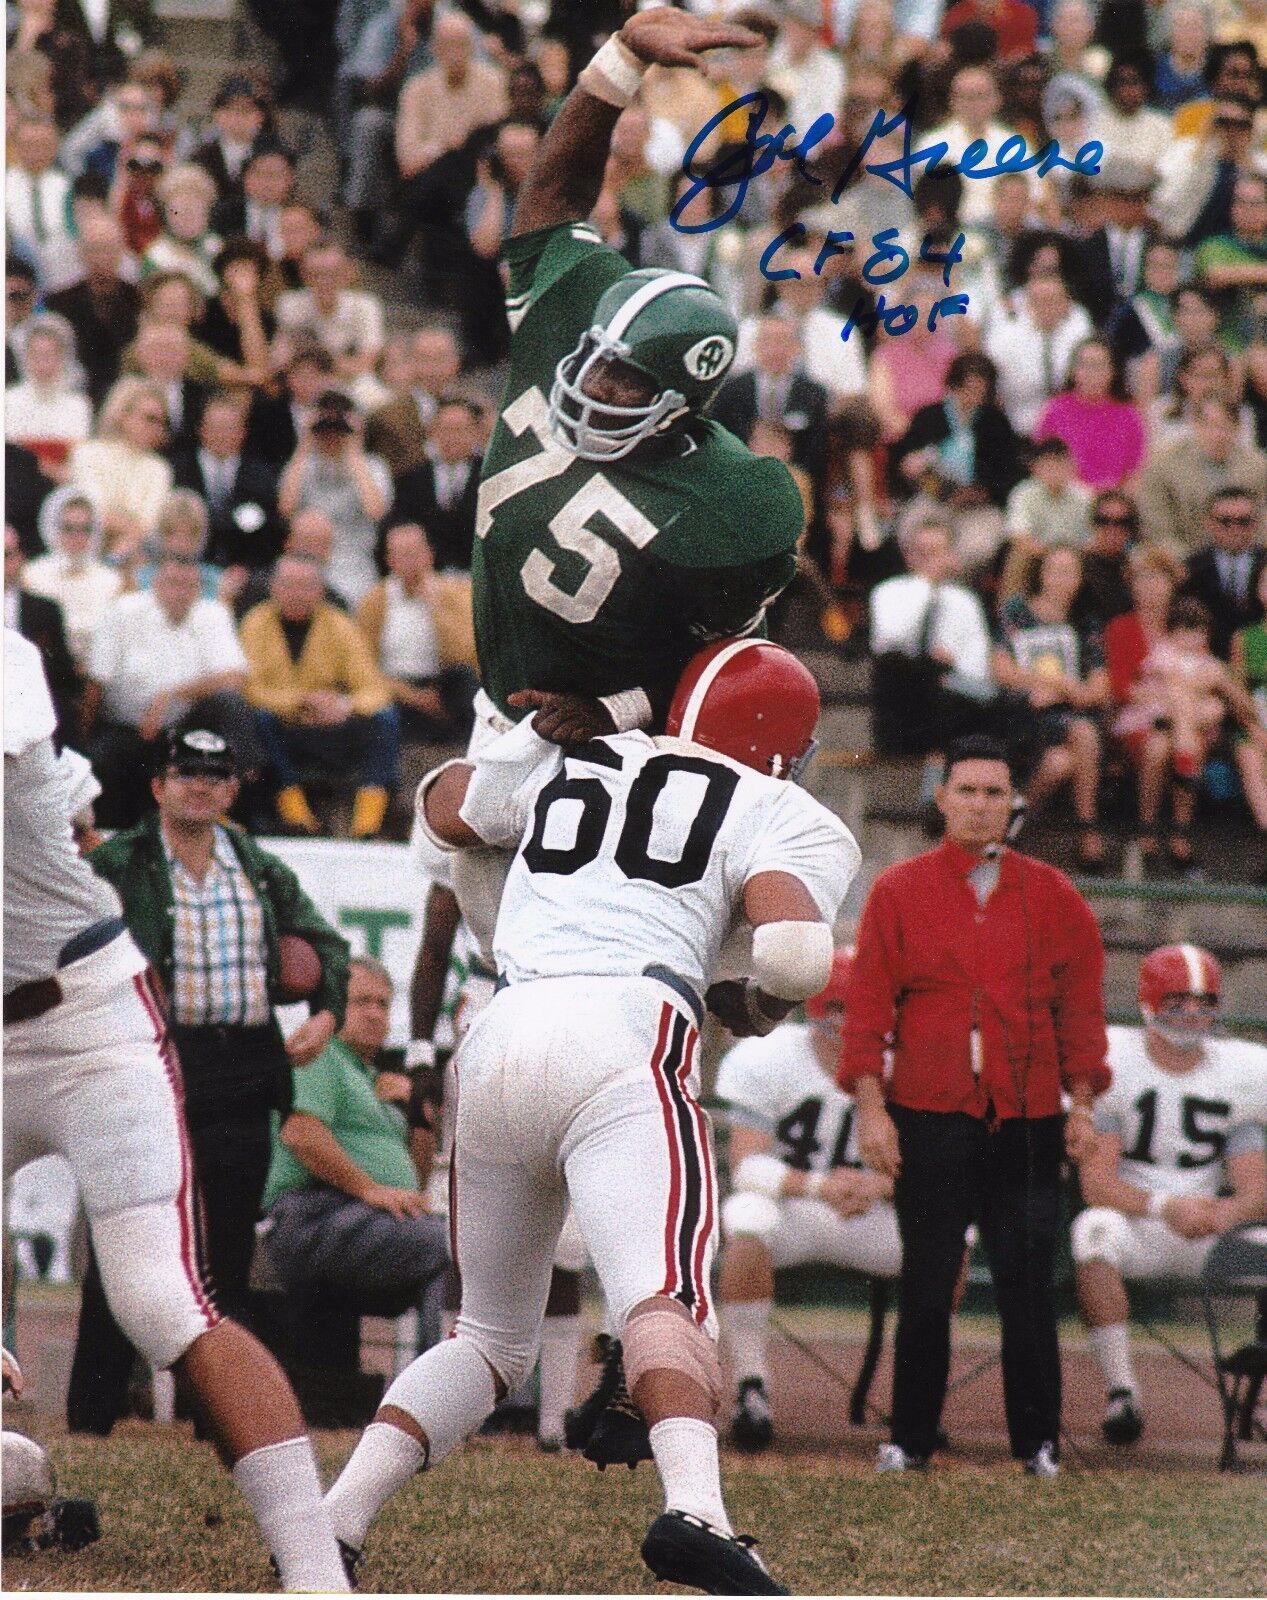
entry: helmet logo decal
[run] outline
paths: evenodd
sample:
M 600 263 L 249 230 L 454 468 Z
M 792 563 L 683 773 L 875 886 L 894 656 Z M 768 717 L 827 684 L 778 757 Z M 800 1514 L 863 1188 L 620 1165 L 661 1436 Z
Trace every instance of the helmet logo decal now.
M 689 374 L 698 381 L 709 381 L 721 375 L 734 359 L 734 348 L 730 340 L 721 334 L 711 334 L 698 342 L 684 353 L 683 362 Z

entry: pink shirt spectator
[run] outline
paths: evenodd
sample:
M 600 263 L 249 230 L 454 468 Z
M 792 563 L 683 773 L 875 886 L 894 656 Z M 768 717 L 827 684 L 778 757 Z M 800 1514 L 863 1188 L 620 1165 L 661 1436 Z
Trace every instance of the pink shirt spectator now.
M 1079 480 L 1096 491 L 1117 487 L 1141 467 L 1146 449 L 1145 431 L 1135 405 L 1110 398 L 1089 401 L 1071 391 L 1054 396 L 1044 408 L 1032 433 L 1035 441 L 1054 436 L 1064 440 L 1073 454 Z

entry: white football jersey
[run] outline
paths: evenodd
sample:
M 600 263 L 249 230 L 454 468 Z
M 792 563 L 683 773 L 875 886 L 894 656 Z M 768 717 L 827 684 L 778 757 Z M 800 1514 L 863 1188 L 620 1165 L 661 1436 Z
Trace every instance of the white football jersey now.
M 740 1040 L 725 1056 L 720 1065 L 715 1091 L 733 1121 L 774 1135 L 774 1155 L 800 1171 L 826 1172 L 838 1166 L 861 1167 L 852 1097 L 842 1091 L 820 1064 L 810 1025 L 784 1024 L 765 1037 Z
M 609 736 L 567 753 L 540 740 L 526 720 L 479 753 L 461 815 L 489 845 L 516 848 L 497 919 L 494 948 L 498 971 L 512 982 L 541 977 L 640 975 L 650 964 L 667 968 L 702 995 L 712 978 L 719 950 L 741 908 L 745 882 L 761 872 L 784 871 L 802 881 L 830 926 L 860 862 L 860 852 L 848 828 L 804 791 L 693 744 L 637 731 Z
M 1161 1070 L 1148 1058 L 1143 1028 L 1112 1027 L 1108 1029 L 1108 1061 L 1112 1070 L 1112 1084 L 1095 1105 L 1095 1127 L 1118 1136 L 1122 1149 L 1119 1177 L 1144 1191 L 1216 1196 L 1222 1181 L 1224 1157 L 1264 1147 L 1264 1131 L 1245 1089 L 1257 1074 L 1267 1083 L 1267 1049 L 1244 1041 L 1207 1038 L 1201 1063 L 1190 1072 L 1172 1073 Z

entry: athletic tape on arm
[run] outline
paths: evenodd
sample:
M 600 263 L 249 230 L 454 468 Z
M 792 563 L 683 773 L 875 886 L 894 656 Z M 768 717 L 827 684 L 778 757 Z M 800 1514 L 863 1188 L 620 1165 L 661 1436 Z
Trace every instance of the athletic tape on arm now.
M 754 930 L 752 976 L 760 988 L 768 994 L 784 1000 L 799 1002 L 821 992 L 830 977 L 834 950 L 832 930 L 823 922 L 784 921 L 762 924 Z

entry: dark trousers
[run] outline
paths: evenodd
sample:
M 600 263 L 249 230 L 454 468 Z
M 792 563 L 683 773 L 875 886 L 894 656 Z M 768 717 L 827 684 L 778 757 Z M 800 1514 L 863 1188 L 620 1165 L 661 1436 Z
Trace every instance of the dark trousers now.
M 902 1156 L 894 1199 L 903 1251 L 894 1360 L 892 1438 L 907 1454 L 926 1457 L 934 1451 L 949 1374 L 951 1306 L 968 1224 L 975 1221 L 991 1273 L 1002 1332 L 1002 1363 L 1006 1417 L 1013 1456 L 1027 1460 L 1045 1441 L 1059 1447 L 1061 1376 L 1054 1289 L 1054 1259 L 1059 1220 L 1063 1118 L 1007 1119 L 992 1133 L 984 1121 L 964 1114 L 918 1111 L 892 1106 Z
M 406 739 L 422 742 L 465 741 L 469 738 L 474 720 L 474 698 L 479 686 L 477 675 L 468 667 L 456 666 L 443 670 L 436 678 L 408 680 L 414 688 L 435 687 L 440 697 L 444 712 L 442 717 L 431 716 L 411 706 L 400 704 L 399 709 L 402 735 Z
M 395 789 L 399 784 L 400 718 L 395 704 L 371 716 L 351 716 L 345 723 L 332 727 L 312 727 L 288 722 L 274 714 L 260 710 L 255 711 L 255 729 L 279 788 L 301 783 L 301 767 L 317 766 L 335 773 L 353 773 L 356 785 Z

